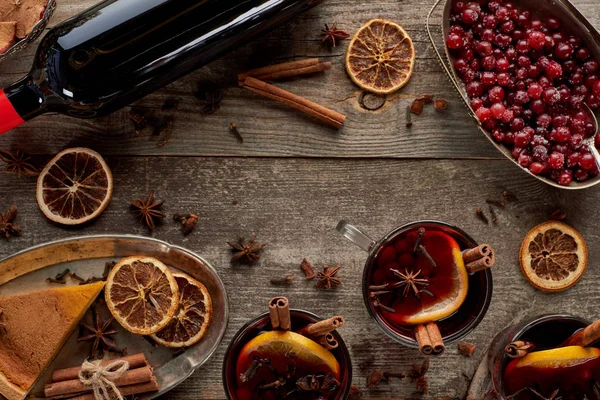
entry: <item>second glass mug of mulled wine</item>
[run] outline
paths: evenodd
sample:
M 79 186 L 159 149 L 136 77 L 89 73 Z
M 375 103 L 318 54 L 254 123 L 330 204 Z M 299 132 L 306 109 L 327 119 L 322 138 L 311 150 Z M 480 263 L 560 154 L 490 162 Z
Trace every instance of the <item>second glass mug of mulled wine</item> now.
M 585 319 L 567 314 L 549 314 L 526 319 L 502 330 L 493 340 L 488 350 L 487 369 L 491 375 L 491 384 L 481 386 L 480 393 L 472 394 L 489 400 L 504 399 L 524 400 L 535 399 L 600 399 L 600 321 L 591 324 Z M 489 381 L 484 377 L 482 381 Z
M 426 220 L 409 223 L 394 229 L 378 241 L 373 240 L 354 226 L 345 221 L 339 222 L 337 229 L 346 238 L 360 247 L 369 254 L 363 272 L 363 298 L 369 314 L 389 337 L 406 346 L 419 349 L 425 355 L 438 355 L 444 352 L 445 345 L 456 342 L 471 332 L 482 320 L 490 304 L 493 287 L 490 267 L 494 264 L 495 258 L 491 245 L 478 245 L 472 237 L 457 227 L 443 222 Z

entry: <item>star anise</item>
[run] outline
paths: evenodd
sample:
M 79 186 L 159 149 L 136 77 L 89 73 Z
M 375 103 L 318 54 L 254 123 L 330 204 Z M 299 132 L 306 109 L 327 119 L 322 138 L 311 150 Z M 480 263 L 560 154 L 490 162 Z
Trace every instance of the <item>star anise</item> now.
M 32 158 L 20 150 L 18 150 L 14 153 L 9 152 L 0 150 L 0 159 L 6 163 L 4 171 L 11 173 L 16 173 L 18 177 L 22 175 L 36 175 L 40 172 L 28 161 Z
M 17 209 L 16 205 L 12 205 L 3 216 L 0 212 L 0 236 L 8 239 L 12 236 L 20 234 L 20 228 L 12 222 L 16 219 L 17 213 Z
M 331 268 L 327 265 L 325 265 L 322 272 L 317 272 L 317 287 L 328 289 L 328 290 L 336 287 L 337 286 L 343 284 L 340 278 L 336 276 L 339 271 L 341 267 L 337 266 Z
M 411 292 L 418 299 L 420 299 L 420 295 L 430 283 L 429 278 L 418 278 L 421 274 L 421 270 L 415 272 L 405 269 L 404 273 L 393 269 L 391 271 L 400 281 L 386 285 L 386 289 L 393 290 L 403 289 L 402 294 L 404 298 L 408 297 Z
M 243 236 L 239 238 L 238 242 L 227 242 L 232 248 L 233 254 L 231 260 L 233 262 L 243 262 L 252 263 L 258 261 L 260 258 L 260 251 L 267 245 L 256 242 L 256 238 L 253 234 L 247 242 Z
M 152 230 L 154 230 L 156 226 L 156 220 L 166 218 L 166 214 L 159 210 L 164 202 L 165 201 L 155 201 L 154 196 L 154 191 L 151 191 L 149 195 L 145 199 L 141 198 L 137 200 L 130 200 L 131 206 L 133 211 L 138 217 L 140 221 L 145 222 L 148 227 Z
M 415 364 L 413 364 L 412 370 L 405 375 L 411 379 L 411 383 L 415 383 L 417 391 L 423 394 L 428 394 L 428 382 L 426 377 L 426 373 L 428 372 L 430 361 L 429 359 L 426 359 L 420 367 Z
M 103 321 L 98 311 L 93 307 L 92 312 L 94 323 L 93 327 L 84 322 L 80 322 L 80 325 L 86 332 L 76 340 L 79 341 L 93 342 L 91 353 L 91 358 L 102 358 L 105 351 L 121 353 L 124 351 L 117 349 L 115 341 L 111 337 L 119 332 L 111 327 L 114 318 Z
M 350 34 L 342 30 L 337 30 L 337 24 L 335 21 L 330 28 L 327 23 L 322 31 L 323 41 L 326 41 L 330 43 L 332 47 L 336 47 L 336 41 L 339 40 L 349 38 Z

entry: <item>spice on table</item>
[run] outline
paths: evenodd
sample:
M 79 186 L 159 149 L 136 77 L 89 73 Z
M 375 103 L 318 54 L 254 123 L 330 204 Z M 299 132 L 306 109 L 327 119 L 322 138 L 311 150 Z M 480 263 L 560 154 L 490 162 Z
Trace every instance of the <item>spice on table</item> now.
M 426 376 L 429 369 L 430 361 L 428 357 L 423 363 L 420 367 L 415 364 L 413 364 L 412 370 L 405 375 L 410 378 L 412 383 L 415 383 L 417 391 L 423 394 L 428 394 L 428 382 Z
M 274 286 L 290 286 L 293 282 L 293 276 L 291 275 L 287 275 L 281 278 L 274 278 L 270 280 L 270 284 Z
M 346 118 L 346 116 L 309 100 L 305 98 L 272 85 L 252 77 L 249 77 L 244 80 L 243 87 L 264 96 L 288 105 L 292 107 L 324 122 L 338 129 L 341 128 Z
M 96 308 L 92 308 L 93 325 L 90 325 L 84 322 L 80 322 L 80 326 L 84 329 L 84 334 L 77 339 L 78 342 L 84 341 L 93 343 L 90 354 L 93 359 L 102 358 L 105 351 L 121 353 L 123 351 L 116 348 L 116 344 L 112 337 L 119 332 L 111 327 L 114 320 L 112 317 L 105 321 L 102 318 Z
M 237 242 L 227 242 L 228 245 L 232 247 L 233 254 L 231 261 L 234 262 L 241 262 L 254 263 L 260 259 L 260 253 L 267 244 L 261 244 L 256 242 L 256 238 L 253 234 L 247 242 L 242 235 Z
M 182 230 L 183 234 L 187 236 L 189 234 L 195 229 L 198 220 L 198 216 L 192 213 L 188 213 L 182 214 L 177 213 L 173 215 L 173 219 L 178 222 L 182 223 Z
M 0 158 L 5 164 L 4 171 L 17 174 L 17 176 L 26 175 L 31 175 L 33 176 L 39 173 L 38 169 L 29 162 L 31 158 L 30 156 L 18 149 L 15 153 L 0 150 Z
M 340 266 L 336 266 L 331 268 L 327 265 L 325 265 L 322 272 L 317 272 L 317 282 L 316 287 L 323 288 L 328 290 L 333 289 L 342 284 L 342 282 L 340 278 L 336 276 L 341 268 Z
M 302 270 L 305 275 L 305 279 L 307 280 L 311 280 L 315 278 L 315 273 L 314 268 L 310 262 L 308 262 L 306 258 L 304 259 L 303 259 L 300 265 L 301 270 Z
M 421 115 L 422 112 L 424 108 L 425 103 L 422 99 L 416 98 L 418 99 L 415 99 L 410 107 L 410 112 L 416 115 Z
M 459 351 L 464 355 L 468 357 L 471 357 L 475 351 L 477 347 L 473 344 L 465 342 L 458 342 L 457 346 Z
M 342 30 L 337 29 L 337 24 L 335 21 L 330 28 L 328 24 L 325 24 L 325 28 L 322 31 L 323 41 L 328 42 L 331 46 L 335 48 L 338 40 L 346 39 L 350 37 L 350 34 Z
M 434 109 L 438 111 L 443 111 L 447 109 L 449 104 L 450 103 L 446 100 L 442 98 L 435 98 L 434 103 Z
M 70 277 L 75 280 L 81 283 L 82 282 L 86 281 L 85 280 L 77 274 L 75 272 L 71 271 L 70 273 L 69 271 L 69 277 Z
M 348 400 L 359 400 L 362 398 L 362 394 L 360 390 L 357 386 L 353 384 L 351 386 L 349 395 Z
M 231 132 L 232 132 L 238 141 L 242 144 L 244 143 L 244 139 L 239 130 L 236 123 L 232 122 L 231 122 L 229 126 L 230 133 Z
M 373 388 L 378 386 L 384 378 L 383 373 L 377 369 L 373 369 L 369 375 L 367 377 L 367 383 L 366 383 L 368 388 Z
M 277 64 L 246 71 L 238 74 L 238 85 L 242 87 L 247 77 L 252 77 L 262 81 L 270 81 L 285 78 L 294 77 L 321 72 L 332 69 L 332 62 L 324 62 L 317 58 L 309 58 L 311 59 L 306 59 Z
M 411 128 L 413 125 L 412 119 L 411 106 L 407 106 L 406 109 L 406 126 L 407 128 Z
M 56 274 L 54 278 L 50 277 L 46 278 L 46 283 L 65 284 L 66 284 L 66 280 L 65 278 L 70 275 L 70 269 L 65 269 L 64 271 L 57 274 Z
M 151 191 L 146 198 L 142 198 L 135 200 L 130 200 L 132 211 L 137 216 L 140 221 L 145 223 L 151 230 L 155 229 L 157 220 L 166 218 L 166 214 L 160 211 L 164 201 L 156 201 L 154 197 L 154 191 Z
M 562 221 L 566 219 L 567 215 L 568 214 L 560 209 L 558 209 L 552 213 L 549 218 L 552 220 L 557 221 Z
M 487 225 L 489 225 L 489 220 L 481 208 L 477 208 L 476 210 L 476 214 L 477 218 L 483 222 Z
M 12 205 L 3 216 L 0 212 L 0 237 L 3 237 L 8 240 L 11 236 L 15 236 L 20 234 L 20 227 L 13 223 L 17 216 L 17 205 Z

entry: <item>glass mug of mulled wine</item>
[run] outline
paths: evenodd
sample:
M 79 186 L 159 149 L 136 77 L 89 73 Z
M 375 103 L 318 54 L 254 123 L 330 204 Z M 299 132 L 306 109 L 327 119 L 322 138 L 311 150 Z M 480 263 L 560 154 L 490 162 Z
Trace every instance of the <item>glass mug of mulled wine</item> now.
M 310 312 L 296 309 L 289 309 L 286 298 L 274 298 L 270 304 L 270 311 L 251 320 L 238 331 L 228 346 L 223 363 L 223 385 L 228 400 L 309 400 L 314 399 L 345 400 L 350 394 L 352 378 L 352 366 L 349 352 L 343 340 L 337 331 L 333 330 L 341 317 L 335 317 L 325 320 Z M 274 308 L 284 301 L 287 307 L 287 317 L 282 317 L 276 328 L 274 324 Z M 287 328 L 283 322 L 286 318 L 289 322 Z
M 491 245 L 479 245 L 466 233 L 453 225 L 436 221 L 417 221 L 396 228 L 376 242 L 348 222 L 341 221 L 337 228 L 340 233 L 368 253 L 363 273 L 363 298 L 369 314 L 389 337 L 406 346 L 416 348 L 426 355 L 440 355 L 444 350 L 446 344 L 454 343 L 468 334 L 480 323 L 488 309 L 492 296 L 492 276 L 490 268 L 494 263 L 495 258 Z
M 518 400 L 541 399 L 600 399 L 600 321 L 592 324 L 583 318 L 567 314 L 553 314 L 530 318 L 506 328 L 499 333 L 493 341 L 488 351 L 488 369 L 491 373 L 491 388 L 484 388 L 487 392 L 485 399 L 507 399 Z

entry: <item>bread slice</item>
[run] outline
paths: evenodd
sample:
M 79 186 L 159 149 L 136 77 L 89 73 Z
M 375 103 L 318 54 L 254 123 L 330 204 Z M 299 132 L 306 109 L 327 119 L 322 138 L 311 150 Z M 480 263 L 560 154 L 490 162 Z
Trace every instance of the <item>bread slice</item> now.
M 10 400 L 20 400 L 24 398 L 36 380 L 57 354 L 78 323 L 104 287 L 104 282 L 98 282 L 93 284 L 38 291 L 4 298 L 0 298 L 0 322 L 4 325 L 4 329 L 0 328 L 0 394 Z

